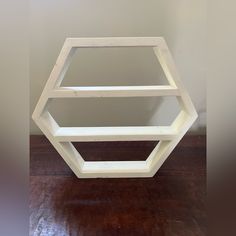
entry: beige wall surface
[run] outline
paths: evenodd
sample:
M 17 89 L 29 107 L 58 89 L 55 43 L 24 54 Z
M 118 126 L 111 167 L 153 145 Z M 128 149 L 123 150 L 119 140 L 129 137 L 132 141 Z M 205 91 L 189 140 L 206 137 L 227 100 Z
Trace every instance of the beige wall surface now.
M 148 1 L 134 0 L 102 0 L 98 1 L 92 0 L 69 1 L 65 0 L 44 0 L 38 1 L 32 0 L 30 11 L 30 106 L 31 114 L 35 106 L 52 69 L 65 39 L 70 37 L 153 36 L 163 36 L 166 40 L 177 66 L 182 79 L 196 107 L 199 117 L 192 128 L 192 131 L 200 131 L 205 129 L 206 123 L 206 54 L 206 0 L 152 0 Z M 63 126 L 80 126 L 159 125 L 169 125 L 178 112 L 178 106 L 174 98 L 85 98 L 83 99 L 57 99 L 51 104 L 49 109 L 59 124 Z M 112 48 L 108 49 L 78 49 L 62 85 L 140 85 L 163 84 L 167 83 L 151 48 Z M 37 134 L 42 133 L 31 120 L 31 134 Z

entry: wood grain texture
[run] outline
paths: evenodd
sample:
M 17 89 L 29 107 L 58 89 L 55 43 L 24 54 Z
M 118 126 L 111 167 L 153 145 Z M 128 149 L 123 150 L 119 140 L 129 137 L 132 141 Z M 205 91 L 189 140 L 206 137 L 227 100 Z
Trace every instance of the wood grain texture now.
M 180 94 L 177 88 L 176 88 L 172 86 L 167 86 L 161 85 L 163 86 L 95 86 L 85 87 L 87 86 L 81 87 L 62 87 L 54 89 L 49 95 L 49 96 L 53 98 L 62 97 L 66 98 L 67 97 L 140 97 L 145 96 L 143 97 L 152 96 L 179 96 Z
M 31 136 L 30 193 L 30 235 L 41 236 L 55 235 L 59 236 L 76 235 L 91 236 L 95 235 L 108 236 L 118 235 L 127 236 L 151 235 L 170 236 L 180 235 L 187 236 L 199 236 L 206 235 L 206 224 L 205 199 L 206 177 L 205 173 L 206 165 L 206 136 L 185 136 L 157 173 L 153 178 L 105 179 L 78 179 L 49 142 L 44 136 Z M 75 146 L 88 161 L 117 159 L 141 160 L 145 159 L 157 144 L 153 141 L 147 142 L 143 142 L 76 143 Z

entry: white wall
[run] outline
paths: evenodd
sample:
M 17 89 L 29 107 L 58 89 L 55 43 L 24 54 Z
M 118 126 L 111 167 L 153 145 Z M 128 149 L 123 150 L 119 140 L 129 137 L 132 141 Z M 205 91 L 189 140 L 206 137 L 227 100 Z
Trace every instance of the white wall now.
M 31 16 L 30 23 L 31 35 L 30 62 L 31 114 L 33 110 L 51 71 L 64 41 L 66 37 L 94 37 L 117 36 L 164 36 L 176 62 L 181 76 L 191 96 L 199 114 L 199 118 L 192 130 L 199 130 L 205 127 L 206 103 L 205 80 L 205 50 L 206 4 L 204 0 L 165 0 L 161 1 L 153 0 L 148 1 L 134 0 L 102 0 L 98 1 L 92 0 L 69 1 L 63 0 L 43 0 L 39 1 L 31 0 Z M 99 49 L 93 50 L 87 49 L 79 50 L 66 76 L 64 85 L 105 85 L 160 84 L 165 83 L 162 73 L 151 49 L 137 48 L 133 49 Z M 178 110 L 174 99 L 142 98 L 135 99 L 116 98 L 112 99 L 84 99 L 78 100 L 74 99 L 56 100 L 51 108 L 53 114 L 58 116 L 57 121 L 62 125 L 78 125 L 82 126 L 91 125 L 133 125 L 169 124 L 176 114 Z M 32 121 L 31 124 L 31 134 L 41 133 Z

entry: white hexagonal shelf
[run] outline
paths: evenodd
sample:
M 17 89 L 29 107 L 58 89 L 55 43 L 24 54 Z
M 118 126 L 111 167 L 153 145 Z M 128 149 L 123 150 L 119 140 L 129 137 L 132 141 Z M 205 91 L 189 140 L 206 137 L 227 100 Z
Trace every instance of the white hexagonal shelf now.
M 152 177 L 157 171 L 193 123 L 197 117 L 197 114 L 189 96 L 180 79 L 173 60 L 163 37 L 113 37 L 111 38 L 67 38 L 57 60 L 36 107 L 32 117 L 36 123 L 52 144 L 76 175 L 77 177 L 82 178 L 143 177 Z M 176 96 L 182 110 L 170 126 L 117 127 L 60 127 L 53 118 L 48 111 L 48 104 L 53 98 L 86 97 L 125 97 L 141 97 L 156 96 Z M 73 55 L 77 48 L 84 47 L 88 48 L 105 47 L 139 47 L 139 46 L 152 47 L 159 61 L 169 83 L 169 86 L 104 86 L 82 87 L 60 87 L 62 81 L 72 59 Z M 135 140 L 154 140 L 159 141 L 157 145 L 148 157 L 146 161 L 85 161 L 72 144 L 71 142 L 81 141 L 132 141 Z

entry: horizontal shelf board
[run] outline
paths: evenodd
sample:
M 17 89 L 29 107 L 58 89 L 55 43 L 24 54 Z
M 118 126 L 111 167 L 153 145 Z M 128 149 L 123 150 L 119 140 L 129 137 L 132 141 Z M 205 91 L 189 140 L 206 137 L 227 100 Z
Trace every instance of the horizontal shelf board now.
M 61 97 L 65 97 L 63 98 L 70 97 L 139 97 L 162 96 L 179 96 L 180 94 L 179 90 L 178 89 L 171 86 L 164 86 L 160 85 L 162 86 L 99 86 L 77 87 L 62 87 L 55 89 L 50 93 L 50 97 L 58 98 Z
M 146 161 L 90 161 L 85 161 L 83 167 L 82 172 L 85 173 L 111 173 L 118 172 L 122 173 L 129 172 L 127 173 L 134 172 L 147 172 L 150 170 L 148 169 Z
M 89 141 L 133 141 L 166 140 L 170 140 L 174 138 L 176 134 L 175 130 L 169 126 L 162 126 L 158 127 L 154 126 L 131 126 L 127 127 L 63 127 L 59 128 L 57 132 L 54 135 L 57 141 L 61 142 L 66 141 L 74 142 Z
M 146 46 L 151 47 L 158 46 L 162 43 L 163 39 L 164 38 L 158 37 L 106 37 L 104 38 L 68 38 L 67 37 L 66 42 L 70 44 L 71 47 L 120 47 L 124 47 L 128 46 L 129 47 L 142 46 Z

